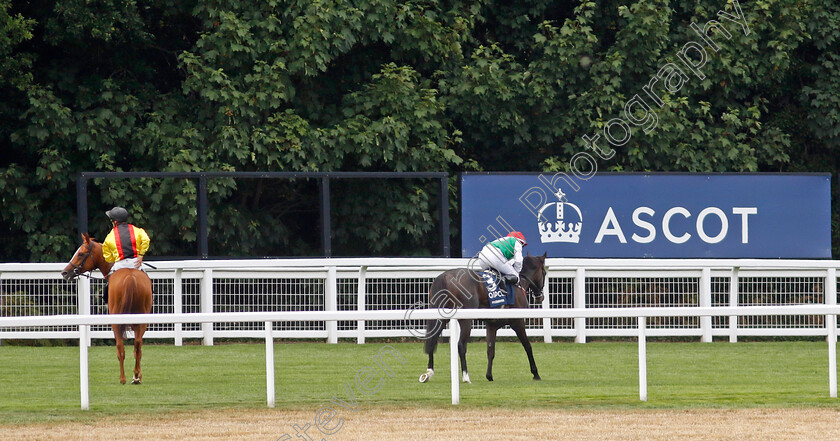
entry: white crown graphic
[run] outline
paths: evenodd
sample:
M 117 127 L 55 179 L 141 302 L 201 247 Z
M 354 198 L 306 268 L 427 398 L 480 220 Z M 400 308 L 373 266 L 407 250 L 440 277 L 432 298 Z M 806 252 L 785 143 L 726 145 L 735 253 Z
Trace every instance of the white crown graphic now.
M 582 215 L 578 206 L 568 202 L 564 202 L 564 194 L 561 189 L 556 194 L 558 202 L 549 203 L 541 207 L 537 217 L 538 225 L 542 243 L 558 242 L 575 243 L 579 243 L 582 226 Z M 554 210 L 549 208 L 554 206 Z

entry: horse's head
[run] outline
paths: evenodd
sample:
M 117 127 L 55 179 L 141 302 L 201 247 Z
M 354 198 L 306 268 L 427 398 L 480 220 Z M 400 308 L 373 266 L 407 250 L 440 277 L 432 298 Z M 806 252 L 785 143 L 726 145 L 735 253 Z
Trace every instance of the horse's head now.
M 96 261 L 93 255 L 97 243 L 92 239 L 88 233 L 82 233 L 83 242 L 68 264 L 61 273 L 62 277 L 68 281 L 72 280 L 82 274 L 90 271 L 96 268 Z
M 520 273 L 521 284 L 526 293 L 532 295 L 536 303 L 541 303 L 544 297 L 543 292 L 543 287 L 547 273 L 545 265 L 547 253 L 541 256 L 533 256 L 527 255 L 523 260 L 522 270 Z

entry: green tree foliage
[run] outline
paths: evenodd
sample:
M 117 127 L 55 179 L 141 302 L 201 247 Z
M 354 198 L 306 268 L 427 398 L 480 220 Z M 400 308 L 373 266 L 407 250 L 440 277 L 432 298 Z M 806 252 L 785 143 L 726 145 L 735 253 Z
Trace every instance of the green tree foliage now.
M 191 1 L 73 0 L 50 4 L 0 2 L 0 143 L 7 154 L 0 158 L 0 260 L 64 261 L 76 245 L 75 178 L 79 171 L 500 171 L 567 171 L 570 157 L 586 148 L 582 137 L 601 133 L 611 119 L 623 117 L 625 107 L 667 63 L 677 63 L 682 46 L 700 38 L 689 25 L 721 20 L 732 38 L 712 33 L 721 50 L 709 51 L 702 78 L 690 73 L 678 91 L 662 94 L 655 127 L 647 131 L 632 125 L 632 139 L 596 166 L 603 171 L 836 171 L 840 144 L 840 82 L 834 73 L 840 62 L 840 7 L 831 0 L 760 0 L 740 3 L 750 31 L 716 16 L 719 10 L 734 12 L 733 0 L 423 1 L 364 0 Z M 317 182 L 209 179 L 211 254 L 243 256 L 319 255 Z M 392 181 L 332 181 L 333 246 L 337 255 L 437 253 L 437 184 L 420 180 Z M 152 235 L 156 255 L 191 255 L 196 250 L 196 182 L 177 179 L 131 181 L 98 179 L 90 189 L 91 231 L 104 236 L 106 224 L 100 212 L 114 204 L 125 205 Z M 457 193 L 453 179 L 451 217 L 457 221 Z

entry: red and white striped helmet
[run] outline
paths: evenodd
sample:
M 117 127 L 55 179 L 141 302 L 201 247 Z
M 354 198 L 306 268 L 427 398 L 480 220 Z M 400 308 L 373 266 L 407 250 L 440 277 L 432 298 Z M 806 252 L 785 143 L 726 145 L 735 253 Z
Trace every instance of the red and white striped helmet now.
M 524 236 L 521 232 L 517 231 L 513 231 L 508 234 L 508 237 L 513 237 L 519 241 L 523 246 L 527 246 L 527 243 Z

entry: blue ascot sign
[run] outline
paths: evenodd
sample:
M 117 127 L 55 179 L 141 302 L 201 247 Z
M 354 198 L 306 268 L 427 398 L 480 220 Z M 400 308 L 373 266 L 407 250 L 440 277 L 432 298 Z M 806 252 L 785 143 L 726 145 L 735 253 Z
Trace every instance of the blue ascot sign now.
M 528 242 L 527 250 L 532 254 L 547 252 L 549 257 L 750 258 L 831 258 L 830 174 L 620 174 L 600 173 L 577 185 L 560 173 L 552 177 L 538 174 L 462 174 L 461 179 L 462 223 L 462 251 L 464 258 L 477 254 L 485 243 L 514 230 L 523 232 Z

